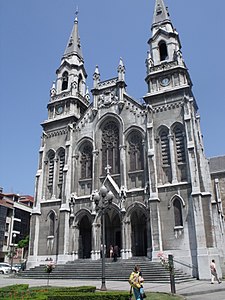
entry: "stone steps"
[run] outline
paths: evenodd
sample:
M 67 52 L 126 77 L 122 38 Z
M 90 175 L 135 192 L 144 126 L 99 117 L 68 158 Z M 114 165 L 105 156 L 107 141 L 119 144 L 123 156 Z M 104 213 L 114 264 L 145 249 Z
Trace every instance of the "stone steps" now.
M 158 262 L 152 262 L 145 258 L 139 259 L 132 258 L 127 260 L 120 260 L 119 258 L 116 263 L 106 258 L 105 267 L 105 274 L 106 280 L 128 281 L 129 276 L 136 263 L 140 266 L 145 282 L 169 282 L 170 278 L 170 275 L 168 270 Z M 77 279 L 81 280 L 86 279 L 101 279 L 102 269 L 101 260 L 97 260 L 95 261 L 86 259 L 84 260 L 78 260 L 65 264 L 57 265 L 53 271 L 50 275 L 50 278 L 55 279 Z M 21 272 L 18 276 L 29 278 L 47 279 L 48 275 L 45 271 L 45 266 L 43 265 Z M 188 281 L 194 278 L 186 274 L 185 274 L 178 270 L 175 270 L 175 278 L 176 282 L 181 282 Z

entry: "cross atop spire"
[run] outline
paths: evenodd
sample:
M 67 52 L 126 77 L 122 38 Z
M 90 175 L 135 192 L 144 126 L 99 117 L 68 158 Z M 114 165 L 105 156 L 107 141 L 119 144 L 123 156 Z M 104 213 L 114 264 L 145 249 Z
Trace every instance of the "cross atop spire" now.
M 162 23 L 164 21 L 170 21 L 169 14 L 166 6 L 163 0 L 156 0 L 155 5 L 154 13 L 153 18 L 153 27 L 154 25 L 155 24 Z
M 64 54 L 64 56 L 70 54 L 76 54 L 82 59 L 83 57 L 81 49 L 80 40 L 78 29 L 78 6 L 76 9 L 75 16 L 76 16 L 74 21 L 74 25 L 66 48 Z

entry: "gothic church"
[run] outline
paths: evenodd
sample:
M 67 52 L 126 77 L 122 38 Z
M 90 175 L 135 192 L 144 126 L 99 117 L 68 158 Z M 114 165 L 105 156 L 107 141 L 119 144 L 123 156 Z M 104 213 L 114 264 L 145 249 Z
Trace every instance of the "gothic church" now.
M 101 212 L 96 209 L 94 194 L 104 185 L 113 195 L 112 203 L 105 213 L 105 233 L 106 255 L 109 256 L 109 245 L 117 245 L 120 250 L 120 259 L 142 256 L 153 260 L 159 260 L 158 253 L 173 254 L 175 259 L 181 262 L 184 271 L 202 279 L 209 278 L 209 263 L 213 257 L 222 264 L 225 256 L 225 242 L 213 196 L 208 161 L 204 154 L 197 104 L 192 92 L 192 84 L 189 73 L 182 56 L 179 36 L 173 25 L 163 0 L 156 0 L 151 29 L 152 34 L 148 42 L 149 50 L 146 60 L 147 75 L 145 79 L 147 87 L 143 105 L 128 95 L 125 79 L 125 66 L 120 58 L 117 77 L 101 81 L 98 67 L 94 70 L 91 97 L 86 86 L 87 75 L 78 32 L 78 18 L 75 19 L 73 29 L 59 67 L 56 72 L 57 77 L 51 88 L 47 120 L 42 123 L 43 132 L 39 154 L 39 164 L 36 176 L 35 189 L 35 202 L 31 220 L 30 245 L 28 261 L 28 267 L 42 264 L 48 256 L 58 264 L 79 259 L 100 259 L 101 245 Z M 196 266 L 191 270 L 188 265 Z

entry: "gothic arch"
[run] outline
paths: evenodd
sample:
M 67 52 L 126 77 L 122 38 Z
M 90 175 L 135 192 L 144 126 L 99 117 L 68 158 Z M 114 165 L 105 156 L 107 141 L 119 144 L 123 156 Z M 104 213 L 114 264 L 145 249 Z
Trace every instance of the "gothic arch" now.
M 147 212 L 145 206 L 141 203 L 135 202 L 133 205 L 128 208 L 127 215 L 129 216 L 131 224 L 131 246 L 132 256 L 146 256 L 147 254 L 147 231 L 148 217 Z
M 83 95 L 83 78 L 81 74 L 79 74 L 78 81 L 78 93 L 82 95 Z
M 55 211 L 55 209 L 54 211 L 53 209 L 49 211 L 46 218 L 46 221 L 48 221 L 48 236 L 50 237 L 54 237 L 55 235 L 56 225 L 57 215 Z
M 132 129 L 127 136 L 126 140 L 127 152 L 128 156 L 127 154 L 128 159 L 127 160 L 128 170 L 130 171 L 143 170 L 144 168 L 144 152 L 143 141 L 143 137 L 142 133 L 138 130 L 136 129 Z
M 170 200 L 170 201 L 168 205 L 169 210 L 173 205 L 174 226 L 175 228 L 178 227 L 183 227 L 183 211 L 182 207 L 186 206 L 185 205 L 185 203 L 183 199 L 178 195 L 174 195 Z
M 62 85 L 61 90 L 63 91 L 68 89 L 68 84 L 69 76 L 67 71 L 64 71 L 62 75 Z
M 177 194 L 176 194 L 172 196 L 170 200 L 169 198 L 168 205 L 168 209 L 170 209 L 173 204 L 173 202 L 175 199 L 179 199 L 179 201 L 181 201 L 183 207 L 185 207 L 185 202 L 181 196 Z
M 175 157 L 177 172 L 177 178 L 179 182 L 182 181 L 186 181 L 187 179 L 187 170 L 186 161 L 187 163 L 186 152 L 185 133 L 183 124 L 176 122 L 171 126 L 171 130 L 173 137 L 173 142 L 174 146 L 173 149 Z
M 91 143 L 87 140 L 83 140 L 82 144 L 80 144 L 79 151 L 79 178 L 82 179 L 92 178 L 93 159 L 93 144 Z
M 55 160 L 55 151 L 52 149 L 50 149 L 46 154 L 46 163 L 45 170 L 46 186 L 46 190 L 45 195 L 48 199 L 49 198 L 52 196 L 53 192 L 53 186 L 55 178 L 54 178 Z
M 90 211 L 86 209 L 81 209 L 76 215 L 76 225 L 77 223 L 79 229 L 78 246 L 78 257 L 81 258 L 90 258 L 91 256 L 92 242 L 92 219 Z
M 98 124 L 98 130 L 96 130 L 96 148 L 100 150 L 100 155 L 99 159 L 100 167 L 99 171 L 101 176 L 106 174 L 106 168 L 108 164 L 111 168 L 109 173 L 117 175 L 120 173 L 120 149 L 119 147 L 122 143 L 122 131 L 121 122 L 120 118 L 116 117 L 115 114 L 106 114 L 100 121 Z
M 162 40 L 158 43 L 159 51 L 160 61 L 164 61 L 164 60 L 168 59 L 168 51 L 166 42 L 163 40 Z

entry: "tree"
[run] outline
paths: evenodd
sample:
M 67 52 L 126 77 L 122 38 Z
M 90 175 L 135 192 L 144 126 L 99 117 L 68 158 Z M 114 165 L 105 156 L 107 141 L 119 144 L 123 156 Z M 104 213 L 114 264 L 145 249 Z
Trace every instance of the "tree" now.
M 26 258 L 28 253 L 29 240 L 29 236 L 26 236 L 26 237 L 18 242 L 17 247 L 18 248 L 24 248 L 24 252 L 23 257 Z

